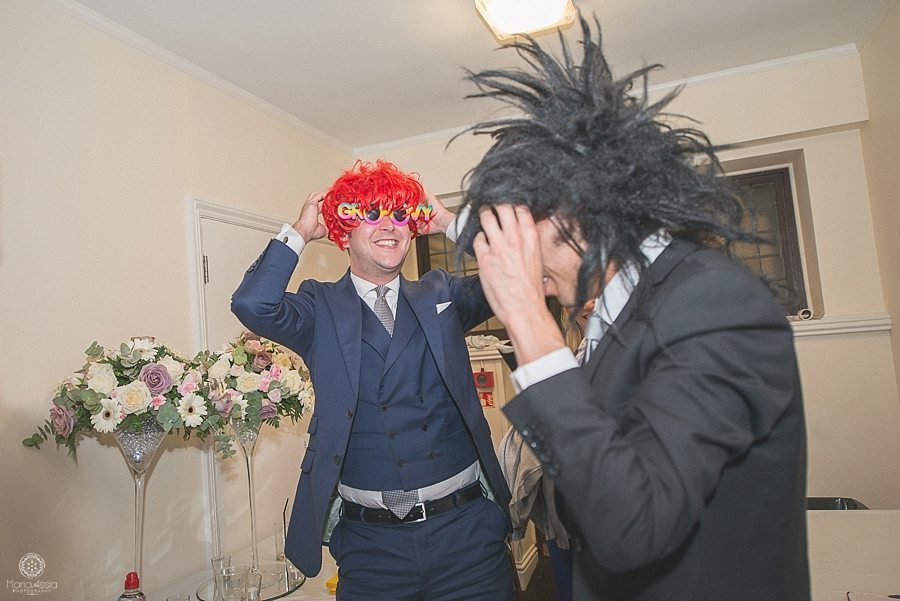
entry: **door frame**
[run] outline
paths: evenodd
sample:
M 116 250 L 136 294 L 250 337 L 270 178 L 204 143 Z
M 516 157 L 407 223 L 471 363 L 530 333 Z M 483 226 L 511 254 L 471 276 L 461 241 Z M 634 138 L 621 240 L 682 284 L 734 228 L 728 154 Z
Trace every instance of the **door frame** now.
M 202 220 L 206 219 L 276 234 L 280 231 L 283 222 L 244 210 L 235 208 L 221 203 L 190 195 L 187 200 L 191 224 L 190 234 L 193 240 L 194 255 L 192 260 L 194 287 L 194 305 L 197 309 L 197 319 L 193 334 L 194 346 L 196 350 L 208 350 L 204 257 L 202 233 Z M 209 440 L 204 451 L 206 458 L 204 465 L 204 495 L 209 514 L 208 533 L 212 548 L 206 560 L 221 555 L 221 543 L 219 531 L 218 488 L 216 473 L 214 441 Z

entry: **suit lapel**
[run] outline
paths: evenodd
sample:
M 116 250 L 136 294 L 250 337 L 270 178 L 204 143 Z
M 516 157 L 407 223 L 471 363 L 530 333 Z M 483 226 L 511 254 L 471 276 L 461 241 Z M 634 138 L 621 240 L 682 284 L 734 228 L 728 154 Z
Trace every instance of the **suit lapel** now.
M 341 349 L 348 375 L 353 391 L 354 398 L 358 398 L 361 354 L 361 320 L 360 299 L 351 279 L 349 269 L 344 277 L 332 287 L 326 289 L 325 298 L 332 314 L 337 335 L 337 342 Z
M 405 297 L 423 332 L 444 381 L 448 383 L 452 381 L 446 372 L 443 337 L 439 324 L 436 310 L 435 297 L 430 291 L 429 287 L 410 282 L 401 276 L 400 294 Z M 415 331 L 415 327 L 409 332 L 409 336 Z
M 636 309 L 641 302 L 647 303 L 655 290 L 688 255 L 699 248 L 695 243 L 681 239 L 675 238 L 656 260 L 646 269 L 622 311 L 600 341 L 585 367 L 589 370 L 589 378 L 593 379 L 603 357 L 615 343 L 624 343 L 623 338 L 627 325 L 633 320 Z

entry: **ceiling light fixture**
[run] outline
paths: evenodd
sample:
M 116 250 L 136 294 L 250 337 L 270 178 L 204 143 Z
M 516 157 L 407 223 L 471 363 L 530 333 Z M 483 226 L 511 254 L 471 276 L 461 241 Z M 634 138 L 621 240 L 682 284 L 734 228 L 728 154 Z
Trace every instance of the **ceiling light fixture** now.
M 571 0 L 475 0 L 475 5 L 479 14 L 499 41 L 505 41 L 522 34 L 532 34 L 568 25 L 574 22 L 577 13 Z

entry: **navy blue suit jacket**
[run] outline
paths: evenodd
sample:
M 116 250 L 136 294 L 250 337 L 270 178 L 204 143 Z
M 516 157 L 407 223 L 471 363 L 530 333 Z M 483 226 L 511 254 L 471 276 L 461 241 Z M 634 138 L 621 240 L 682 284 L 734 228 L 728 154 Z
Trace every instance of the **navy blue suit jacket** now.
M 313 576 L 321 570 L 321 547 L 327 512 L 339 477 L 359 393 L 361 338 L 360 299 L 348 272 L 338 282 L 303 281 L 296 293 L 284 292 L 298 261 L 297 255 L 281 241 L 273 240 L 247 273 L 232 299 L 232 310 L 242 323 L 254 333 L 282 344 L 301 355 L 309 368 L 316 396 L 315 409 L 309 425 L 310 441 L 304 457 L 285 547 L 286 556 L 307 575 Z M 510 495 L 492 445 L 489 430 L 475 388 L 464 333 L 492 315 L 477 276 L 455 277 L 442 270 L 433 270 L 414 283 L 401 277 L 400 292 L 408 302 L 421 326 L 442 377 L 472 437 L 486 477 L 500 506 L 506 511 Z M 438 315 L 436 305 L 448 302 L 452 303 Z M 398 357 L 396 352 L 387 358 L 388 365 Z

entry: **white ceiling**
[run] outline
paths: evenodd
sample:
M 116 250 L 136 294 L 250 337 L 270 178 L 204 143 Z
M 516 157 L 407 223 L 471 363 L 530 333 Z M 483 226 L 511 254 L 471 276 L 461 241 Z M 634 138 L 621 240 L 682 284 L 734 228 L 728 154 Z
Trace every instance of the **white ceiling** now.
M 513 51 L 501 51 L 476 12 L 472 0 L 84 0 L 51 0 L 125 38 L 131 36 L 118 25 L 188 62 L 228 82 L 348 146 L 361 147 L 468 125 L 489 115 L 495 105 L 462 98 L 475 89 L 463 79 L 463 66 L 475 70 L 519 64 Z M 864 41 L 898 0 L 575 0 L 584 15 L 597 14 L 603 27 L 605 49 L 615 71 L 621 74 L 651 62 L 663 63 L 667 69 L 653 77 L 654 84 Z M 570 41 L 576 39 L 576 27 L 565 32 Z

